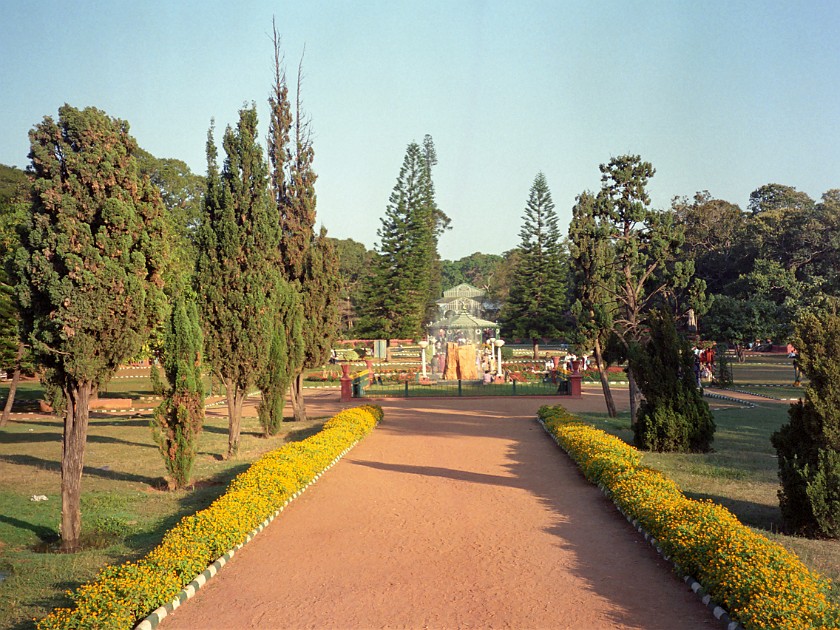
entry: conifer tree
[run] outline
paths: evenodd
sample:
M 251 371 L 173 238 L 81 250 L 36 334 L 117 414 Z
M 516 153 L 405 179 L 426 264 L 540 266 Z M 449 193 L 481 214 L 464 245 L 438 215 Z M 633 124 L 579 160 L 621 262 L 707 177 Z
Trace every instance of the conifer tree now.
M 203 220 L 199 232 L 199 251 L 195 281 L 202 317 L 207 361 L 226 388 L 229 422 L 228 458 L 238 452 L 242 406 L 249 392 L 266 368 L 272 336 L 282 316 L 281 307 L 295 301 L 288 294 L 292 289 L 282 276 L 278 257 L 280 237 L 277 207 L 271 200 L 268 190 L 268 168 L 257 140 L 257 110 L 253 105 L 240 111 L 237 128 L 226 128 L 223 143 L 226 155 L 223 169 L 219 173 L 212 125 L 208 135 L 207 148 L 208 170 Z
M 361 334 L 385 338 L 409 338 L 422 335 L 431 293 L 431 274 L 436 259 L 435 212 L 429 167 L 422 149 L 415 141 L 408 146 L 395 186 L 391 194 L 382 226 L 377 232 L 380 240 L 360 319 Z
M 503 314 L 505 334 L 532 339 L 534 359 L 538 358 L 540 337 L 557 335 L 561 332 L 564 312 L 567 306 L 566 292 L 567 268 L 554 206 L 545 176 L 540 172 L 536 176 L 529 195 L 520 232 L 519 259 L 514 274 L 514 280 Z
M 686 340 L 679 336 L 672 315 L 667 311 L 653 311 L 647 314 L 641 325 L 649 330 L 643 343 L 634 342 L 629 349 L 629 364 L 644 397 L 639 409 L 637 422 L 634 426 L 634 443 L 640 448 L 661 452 L 704 452 L 709 451 L 716 427 L 712 414 L 697 385 L 693 370 L 694 356 Z
M 287 321 L 284 328 L 290 336 L 286 340 L 286 356 L 275 354 L 275 360 L 284 362 L 270 369 L 288 374 L 289 390 L 295 421 L 306 421 L 306 412 L 303 391 L 303 368 L 320 366 L 325 361 L 339 328 L 338 307 L 341 296 L 335 252 L 315 237 L 316 203 L 315 184 L 317 176 L 313 168 L 314 153 L 309 122 L 304 116 L 301 97 L 303 62 L 298 65 L 295 112 L 292 117 L 278 33 L 274 25 L 274 83 L 269 101 L 272 112 L 269 153 L 272 169 L 272 191 L 280 216 L 281 239 L 279 252 L 284 276 L 300 294 L 300 314 L 304 324 Z M 263 394 L 282 401 L 283 392 L 270 394 L 263 390 Z M 296 334 L 295 330 L 302 330 L 306 335 Z
M 772 435 L 771 441 L 777 452 L 781 487 L 779 491 L 780 506 L 785 523 L 792 533 L 840 538 L 840 316 L 835 302 L 823 310 L 803 313 L 796 324 L 794 342 L 799 354 L 798 362 L 803 374 L 809 378 L 810 384 L 806 389 L 804 400 L 800 400 L 789 408 L 789 422 Z
M 197 309 L 193 299 L 186 299 L 185 291 L 177 293 L 167 324 L 162 355 L 163 370 L 170 385 L 161 404 L 155 409 L 151 424 L 154 439 L 161 452 L 174 490 L 188 485 L 195 458 L 198 439 L 204 420 L 204 392 L 202 368 L 203 340 Z
M 128 124 L 92 107 L 80 110 L 64 104 L 56 121 L 48 116 L 30 131 L 33 196 L 31 211 L 15 260 L 18 296 L 25 332 L 40 365 L 52 375 L 51 382 L 59 387 L 65 404 L 61 480 L 62 504 L 61 531 L 63 551 L 77 550 L 81 526 L 81 482 L 89 415 L 89 402 L 123 362 L 138 352 L 164 311 L 163 273 L 168 256 L 163 205 L 158 191 L 138 173 L 135 140 L 130 136 Z
M 673 213 L 659 212 L 651 208 L 646 186 L 655 171 L 649 162 L 643 162 L 638 155 L 626 155 L 611 159 L 609 163 L 600 165 L 602 187 L 597 197 L 595 212 L 600 237 L 610 244 L 611 254 L 606 258 L 612 262 L 607 274 L 617 279 L 614 290 L 608 301 L 616 305 L 613 313 L 614 329 L 626 352 L 634 344 L 644 341 L 645 329 L 642 323 L 644 315 L 680 288 L 688 285 L 693 273 L 693 262 L 677 260 L 684 238 L 683 228 L 675 222 Z M 641 396 L 632 368 L 628 374 L 632 423 L 635 424 Z
M 587 348 L 593 349 L 609 417 L 617 417 L 617 412 L 610 388 L 604 357 L 603 349 L 612 327 L 612 315 L 615 305 L 609 301 L 615 287 L 615 279 L 611 273 L 610 258 L 611 254 L 609 241 L 600 233 L 595 217 L 596 198 L 591 194 L 585 191 L 578 198 L 572 212 L 572 220 L 569 227 L 569 249 L 573 299 L 572 312 L 576 320 L 576 333 Z

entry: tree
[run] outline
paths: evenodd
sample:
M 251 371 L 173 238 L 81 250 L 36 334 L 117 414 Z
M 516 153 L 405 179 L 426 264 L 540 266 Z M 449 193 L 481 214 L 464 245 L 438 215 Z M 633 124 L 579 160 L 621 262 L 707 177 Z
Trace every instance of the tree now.
M 612 257 L 611 269 L 607 275 L 618 278 L 611 300 L 616 306 L 613 316 L 615 331 L 626 351 L 644 339 L 645 329 L 642 323 L 644 314 L 673 295 L 677 289 L 688 286 L 693 272 L 693 261 L 680 261 L 679 256 L 684 240 L 684 229 L 676 222 L 673 213 L 659 212 L 651 209 L 646 187 L 655 170 L 649 162 L 643 162 L 639 155 L 625 155 L 611 159 L 609 163 L 600 165 L 602 188 L 598 194 L 595 215 L 600 232 L 611 244 Z M 634 425 L 641 396 L 632 368 L 628 373 L 630 396 L 631 418 Z
M 540 172 L 535 177 L 523 217 L 523 223 L 520 233 L 520 257 L 514 272 L 515 279 L 503 311 L 503 326 L 505 334 L 517 337 L 526 337 L 532 340 L 534 359 L 538 358 L 540 337 L 560 335 L 564 312 L 567 307 L 566 292 L 567 269 L 558 226 L 558 220 L 545 176 Z
M 286 357 L 275 356 L 283 365 L 272 364 L 271 370 L 288 372 L 290 377 L 290 395 L 295 421 L 306 421 L 306 414 L 303 384 L 304 368 L 323 364 L 338 333 L 339 322 L 340 280 L 335 250 L 330 247 L 323 229 L 319 238 L 315 238 L 316 203 L 315 184 L 317 176 L 313 168 L 314 153 L 309 122 L 304 116 L 301 97 L 303 59 L 298 67 L 293 137 L 290 138 L 292 121 L 279 38 L 275 25 L 273 33 L 275 74 L 272 94 L 269 100 L 273 115 L 270 132 L 270 154 L 274 198 L 279 211 L 281 232 L 280 253 L 285 278 L 300 293 L 301 313 L 306 325 L 302 329 L 306 334 L 286 338 Z M 291 335 L 296 328 L 292 322 L 284 328 Z M 291 141 L 294 145 L 289 149 L 285 144 Z
M 31 362 L 26 359 L 26 348 L 20 336 L 19 311 L 15 296 L 15 290 L 7 268 L 12 262 L 17 249 L 20 245 L 20 233 L 29 213 L 31 185 L 25 172 L 15 168 L 0 165 L 0 370 L 13 374 L 0 422 L 0 427 L 5 426 L 9 421 L 23 364 Z
M 199 251 L 195 281 L 202 319 L 207 361 L 226 388 L 229 422 L 228 457 L 235 456 L 239 446 L 242 405 L 258 376 L 264 372 L 281 305 L 293 302 L 286 293 L 293 290 L 282 278 L 278 253 L 280 239 L 278 210 L 268 194 L 268 168 L 257 140 L 257 110 L 253 105 L 240 111 L 237 128 L 226 128 L 223 145 L 227 156 L 221 173 L 217 165 L 217 150 L 213 140 L 213 126 L 208 133 L 207 148 L 208 171 L 202 223 L 199 230 Z
M 40 364 L 52 372 L 54 382 L 60 386 L 66 405 L 61 470 L 62 502 L 61 533 L 63 551 L 77 550 L 81 526 L 81 481 L 89 414 L 89 401 L 123 361 L 136 353 L 164 311 L 162 271 L 168 257 L 163 206 L 158 192 L 148 180 L 139 176 L 135 154 L 137 147 L 126 123 L 91 107 L 80 111 L 66 104 L 60 108 L 57 122 L 48 116 L 30 131 L 33 198 L 30 217 L 16 257 L 17 291 L 25 331 Z
M 154 439 L 162 455 L 174 490 L 188 485 L 196 454 L 197 442 L 204 422 L 204 390 L 202 369 L 203 341 L 197 309 L 193 300 L 185 297 L 186 290 L 177 294 L 167 325 L 162 356 L 163 369 L 170 385 L 161 404 L 155 409 L 151 424 Z
M 615 307 L 610 297 L 615 291 L 616 278 L 610 272 L 610 243 L 604 234 L 599 233 L 599 227 L 595 219 L 596 199 L 592 194 L 585 192 L 578 196 L 572 211 L 572 220 L 569 227 L 569 245 L 574 305 L 572 311 L 576 320 L 576 333 L 581 344 L 593 350 L 609 417 L 617 417 L 617 412 L 610 388 L 603 352 L 603 347 L 613 326 L 612 317 Z
M 364 244 L 355 241 L 351 239 L 337 239 L 329 237 L 327 238 L 336 253 L 341 288 L 339 306 L 340 330 L 342 334 L 351 336 L 355 333 L 356 322 L 364 297 L 364 284 L 375 253 L 367 249 Z
M 679 336 L 672 315 L 667 311 L 652 311 L 644 322 L 650 328 L 645 342 L 631 345 L 629 354 L 630 372 L 634 374 L 644 398 L 639 408 L 637 421 L 634 426 L 634 443 L 640 448 L 663 452 L 707 452 L 710 448 L 715 430 L 715 424 L 710 410 L 697 386 L 693 370 L 694 356 L 687 341 Z
M 787 526 L 793 533 L 840 538 L 840 317 L 835 300 L 831 308 L 825 311 L 806 313 L 797 321 L 794 343 L 799 353 L 799 364 L 802 371 L 811 380 L 803 399 L 792 405 L 789 410 L 789 422 L 780 428 L 770 439 L 778 454 L 780 487 L 779 493 L 780 507 Z
M 393 338 L 412 338 L 423 334 L 423 326 L 428 317 L 428 307 L 431 295 L 431 272 L 437 259 L 435 228 L 435 210 L 428 163 L 423 151 L 415 141 L 407 146 L 406 154 L 382 221 L 382 227 L 377 231 L 380 241 L 364 300 L 360 323 L 360 333 L 370 337 Z

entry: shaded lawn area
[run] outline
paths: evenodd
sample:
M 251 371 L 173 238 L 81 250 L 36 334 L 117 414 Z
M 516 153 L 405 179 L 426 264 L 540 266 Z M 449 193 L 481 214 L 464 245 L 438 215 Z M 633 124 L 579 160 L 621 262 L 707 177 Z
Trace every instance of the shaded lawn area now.
M 34 628 L 33 617 L 41 618 L 57 606 L 70 604 L 64 593 L 93 578 L 102 566 L 142 556 L 157 544 L 165 532 L 184 516 L 204 508 L 223 493 L 230 480 L 264 453 L 290 441 L 303 439 L 321 428 L 325 419 L 313 419 L 306 424 L 284 423 L 279 436 L 263 439 L 254 408 L 244 411 L 254 417 L 243 417 L 240 456 L 228 462 L 221 459 L 227 448 L 227 417 L 221 414 L 208 415 L 200 440 L 197 459 L 193 471 L 194 488 L 172 492 L 162 490 L 165 465 L 152 439 L 148 415 L 119 417 L 93 412 L 91 416 L 82 484 L 83 537 L 92 548 L 74 555 L 36 552 L 56 539 L 61 507 L 60 492 L 60 464 L 63 423 L 60 418 L 45 416 L 30 420 L 13 420 L 0 434 L 0 573 L 7 575 L 0 585 L 0 628 Z M 47 495 L 47 501 L 30 501 L 33 495 Z
M 703 454 L 673 454 L 644 452 L 643 464 L 659 470 L 673 479 L 689 498 L 709 499 L 728 508 L 745 524 L 796 553 L 808 567 L 830 578 L 834 583 L 833 598 L 840 604 L 840 540 L 813 540 L 784 534 L 777 494 L 780 487 L 777 475 L 778 467 L 776 453 L 770 442 L 770 435 L 787 421 L 788 404 L 769 401 L 754 408 L 731 408 L 713 411 L 717 427 L 712 452 Z M 612 420 L 604 414 L 582 413 L 584 419 L 632 444 L 633 438 L 628 412 Z

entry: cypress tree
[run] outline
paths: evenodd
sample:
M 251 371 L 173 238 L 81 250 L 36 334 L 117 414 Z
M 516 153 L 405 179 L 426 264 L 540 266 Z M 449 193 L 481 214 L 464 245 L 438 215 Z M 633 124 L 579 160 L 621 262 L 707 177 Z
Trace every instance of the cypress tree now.
M 770 439 L 778 454 L 780 487 L 779 494 L 780 506 L 785 523 L 792 532 L 812 536 L 840 537 L 840 315 L 835 312 L 805 312 L 796 324 L 794 343 L 798 351 L 800 368 L 810 381 L 803 398 L 789 408 L 789 422 L 780 428 Z
M 199 251 L 195 281 L 203 323 L 205 350 L 208 362 L 226 388 L 229 422 L 228 458 L 238 452 L 242 406 L 249 392 L 266 368 L 272 336 L 275 332 L 281 305 L 290 303 L 292 289 L 283 279 L 279 269 L 278 251 L 280 239 L 278 211 L 268 193 L 268 168 L 257 140 L 257 113 L 254 105 L 240 111 L 236 129 L 228 127 L 224 135 L 225 163 L 220 173 L 216 164 L 217 152 L 213 139 L 213 127 L 208 134 L 207 148 L 208 170 L 203 222 L 199 230 Z
M 637 447 L 662 452 L 704 452 L 709 451 L 715 430 L 715 424 L 710 410 L 696 384 L 693 370 L 694 356 L 686 340 L 679 336 L 672 316 L 666 311 L 660 312 L 652 311 L 644 324 L 650 327 L 646 342 L 631 344 L 629 355 L 630 370 L 634 373 L 640 390 L 644 397 L 639 409 L 637 422 L 634 426 L 634 440 Z
M 327 359 L 321 347 L 326 346 L 327 354 L 338 332 L 338 308 L 340 289 L 337 276 L 330 278 L 321 276 L 338 263 L 333 249 L 324 249 L 315 237 L 316 204 L 315 185 L 318 176 L 313 169 L 314 149 L 312 144 L 309 121 L 304 118 L 301 99 L 302 73 L 302 60 L 298 67 L 295 112 L 292 117 L 279 38 L 275 25 L 274 30 L 274 84 L 269 102 L 272 112 L 269 153 L 272 167 L 272 188 L 280 219 L 281 237 L 279 253 L 284 276 L 300 294 L 300 308 L 297 312 L 304 322 L 286 321 L 284 328 L 290 336 L 286 341 L 286 355 L 275 354 L 275 360 L 280 362 L 270 369 L 289 374 L 284 383 L 292 385 L 289 390 L 295 421 L 306 421 L 306 414 L 303 387 L 303 368 L 319 366 Z M 263 390 L 263 395 L 276 399 L 283 394 L 271 394 Z M 295 333 L 298 329 L 306 335 Z
M 30 170 L 34 181 L 31 211 L 16 258 L 17 289 L 24 329 L 40 364 L 52 375 L 51 382 L 59 388 L 65 405 L 61 469 L 62 509 L 61 526 L 62 550 L 76 551 L 81 527 L 80 492 L 90 401 L 123 361 L 139 352 L 153 325 L 163 317 L 164 305 L 162 274 L 168 257 L 163 205 L 158 191 L 138 172 L 135 140 L 130 136 L 128 124 L 92 107 L 80 110 L 64 104 L 57 121 L 48 116 L 30 132 Z
M 185 299 L 184 292 L 180 292 L 175 300 L 165 332 L 162 359 L 164 372 L 170 385 L 161 404 L 155 409 L 151 424 L 154 439 L 159 448 L 174 489 L 188 486 L 195 458 L 198 438 L 204 421 L 204 388 L 202 378 L 203 339 L 197 309 L 194 301 Z
M 503 317 L 506 334 L 518 337 L 526 337 L 532 340 L 534 359 L 538 358 L 540 337 L 558 335 L 561 331 L 564 311 L 567 305 L 566 294 L 566 263 L 559 232 L 557 216 L 545 176 L 540 172 L 536 176 L 529 195 L 520 232 L 519 260 L 514 273 L 515 280 L 511 287 Z

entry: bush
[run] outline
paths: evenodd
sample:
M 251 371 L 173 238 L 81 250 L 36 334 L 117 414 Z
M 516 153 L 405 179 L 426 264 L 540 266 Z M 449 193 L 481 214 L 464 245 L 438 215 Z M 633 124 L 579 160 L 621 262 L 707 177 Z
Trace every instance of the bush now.
M 728 348 L 726 344 L 718 344 L 715 349 L 716 364 L 716 370 L 714 376 L 714 383 L 718 386 L 723 388 L 730 387 L 733 383 L 733 375 L 731 362 L 726 353 Z
M 805 389 L 805 398 L 792 405 L 789 410 L 789 421 L 770 437 L 778 455 L 781 488 L 779 492 L 780 507 L 786 525 L 792 532 L 812 536 L 840 537 L 840 316 L 828 312 L 821 317 L 808 313 L 797 321 L 794 343 L 798 350 L 801 369 L 810 379 L 810 386 Z
M 634 440 L 637 447 L 662 452 L 704 452 L 710 449 L 715 429 L 712 413 L 697 387 L 693 370 L 695 359 L 686 341 L 678 336 L 673 319 L 668 312 L 654 313 L 649 317 L 650 339 L 643 345 L 633 346 L 630 350 L 630 366 L 644 399 L 640 405 L 634 430 Z
M 684 573 L 698 579 L 710 596 L 746 628 L 787 629 L 840 628 L 840 609 L 829 601 L 830 581 L 808 570 L 797 556 L 740 523 L 728 510 L 709 501 L 697 501 L 684 496 L 677 485 L 662 473 L 640 465 L 641 453 L 619 439 L 584 423 L 561 407 L 541 407 L 538 413 L 547 430 L 578 465 L 588 480 L 599 485 L 621 510 L 655 539 L 662 550 Z
M 171 479 L 171 484 L 175 489 L 188 485 L 195 458 L 198 437 L 202 429 L 204 418 L 204 397 L 202 375 L 203 340 L 196 307 L 192 302 L 187 302 L 183 296 L 179 296 L 174 304 L 166 329 L 163 352 L 163 366 L 171 388 L 165 392 L 165 398 L 155 410 L 150 423 L 154 440 L 158 446 Z M 152 365 L 152 375 L 157 374 L 157 367 Z

